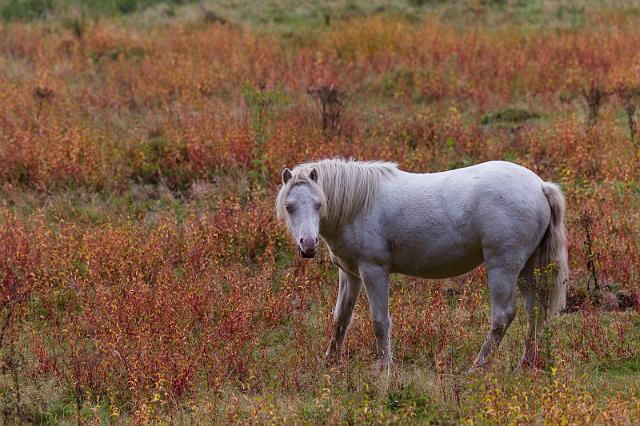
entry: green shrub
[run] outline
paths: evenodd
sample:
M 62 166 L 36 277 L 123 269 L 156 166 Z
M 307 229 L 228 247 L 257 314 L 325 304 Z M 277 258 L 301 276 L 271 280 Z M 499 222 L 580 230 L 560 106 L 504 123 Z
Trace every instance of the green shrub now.
M 53 5 L 53 0 L 9 0 L 2 8 L 1 14 L 3 19 L 9 21 L 26 21 L 41 18 L 52 12 L 54 4 Z

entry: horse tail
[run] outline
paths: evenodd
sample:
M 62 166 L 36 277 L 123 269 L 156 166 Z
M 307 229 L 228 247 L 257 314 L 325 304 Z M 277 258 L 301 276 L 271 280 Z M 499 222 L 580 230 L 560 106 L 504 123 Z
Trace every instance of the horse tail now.
M 566 306 L 566 297 L 569 273 L 566 232 L 565 225 L 565 202 L 564 197 L 558 185 L 548 182 L 543 182 L 542 190 L 548 201 L 551 211 L 550 223 L 539 247 L 538 265 L 544 285 L 537 287 L 540 294 L 539 301 L 542 303 L 547 302 L 546 310 L 548 321 Z

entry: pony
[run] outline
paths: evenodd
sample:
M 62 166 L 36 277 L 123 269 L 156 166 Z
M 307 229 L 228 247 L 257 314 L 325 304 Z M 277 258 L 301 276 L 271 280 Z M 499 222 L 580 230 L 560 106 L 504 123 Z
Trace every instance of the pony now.
M 340 354 L 358 297 L 363 286 L 367 296 L 377 344 L 377 367 L 388 372 L 392 359 L 390 335 L 392 321 L 389 315 L 389 274 L 396 273 L 431 279 L 442 279 L 466 274 L 484 263 L 486 267 L 491 307 L 491 322 L 489 331 L 470 369 L 485 368 L 515 316 L 516 289 L 519 288 L 529 324 L 520 367 L 535 367 L 539 359 L 539 335 L 547 322 L 565 306 L 569 270 L 567 256 L 564 196 L 556 184 L 544 181 L 529 169 L 509 162 L 493 161 L 459 169 L 435 173 L 410 173 L 399 170 L 396 163 L 373 161 L 364 162 L 334 158 L 300 164 L 292 170 L 284 169 L 275 207 L 278 218 L 283 219 L 302 256 L 309 259 L 315 256 L 322 240 L 328 248 L 331 260 L 339 269 L 338 295 L 333 313 L 332 335 L 324 358 L 329 362 L 335 360 Z

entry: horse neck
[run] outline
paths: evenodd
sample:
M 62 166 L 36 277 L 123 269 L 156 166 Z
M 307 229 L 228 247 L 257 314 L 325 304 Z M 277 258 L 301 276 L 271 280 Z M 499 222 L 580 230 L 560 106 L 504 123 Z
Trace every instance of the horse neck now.
M 328 226 L 321 221 L 320 226 L 320 235 L 323 240 L 327 245 L 331 252 L 335 252 L 342 244 L 343 226 L 335 226 L 337 225 Z
M 342 233 L 343 224 L 330 222 L 326 217 L 322 217 L 320 221 L 320 235 L 326 240 L 331 240 Z M 327 209 L 331 208 L 331 206 L 327 206 Z
M 327 204 L 325 217 L 321 219 L 320 233 L 325 238 L 339 237 L 345 227 L 360 214 L 365 213 L 376 194 L 380 182 L 365 182 L 366 188 L 356 188 L 348 186 L 340 186 L 335 182 L 337 172 L 336 168 L 327 168 L 321 163 L 315 166 L 319 169 L 320 176 L 330 176 L 326 181 L 321 177 L 320 185 L 324 193 Z M 359 192 L 359 195 L 367 193 L 365 197 L 354 196 L 354 192 Z M 344 193 L 335 194 L 339 187 Z M 345 179 L 344 174 L 337 179 Z M 345 205 L 346 200 L 352 204 Z M 349 167 L 351 166 L 339 165 L 342 167 Z
M 341 215 L 337 215 L 333 216 L 334 220 L 327 219 L 333 215 L 330 215 L 320 218 L 320 227 L 319 232 L 321 237 L 326 241 L 330 248 L 339 247 L 342 243 L 343 235 L 356 219 L 359 215 L 367 212 L 360 212 L 355 215 L 350 217 L 345 220 L 345 217 Z M 343 206 L 339 205 L 333 205 L 328 202 L 327 211 L 343 211 Z
M 339 240 L 344 231 L 344 228 L 350 223 L 340 219 L 345 219 L 340 215 L 335 216 L 333 215 L 326 215 L 325 217 L 321 217 L 320 222 L 320 234 L 324 240 L 330 243 L 334 241 Z M 332 204 L 328 199 L 326 208 L 327 212 L 343 211 L 343 206 Z M 328 219 L 332 217 L 332 220 Z

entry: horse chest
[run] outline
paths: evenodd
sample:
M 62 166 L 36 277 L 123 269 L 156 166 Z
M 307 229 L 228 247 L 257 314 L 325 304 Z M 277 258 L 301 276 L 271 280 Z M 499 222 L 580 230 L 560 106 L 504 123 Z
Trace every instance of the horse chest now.
M 356 262 L 348 258 L 341 257 L 337 255 L 329 248 L 330 254 L 330 258 L 333 263 L 340 268 L 352 274 L 352 275 L 359 276 L 358 268 Z

